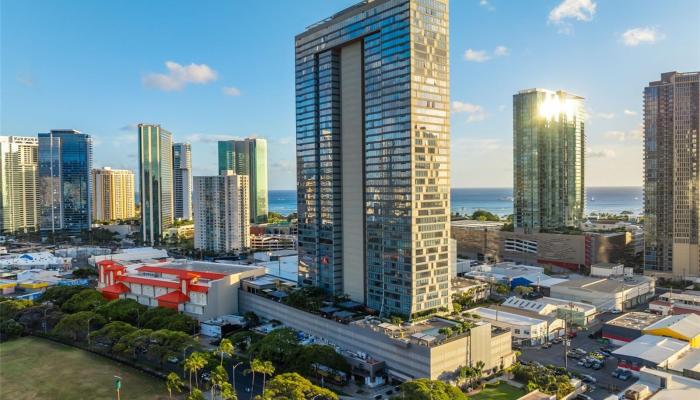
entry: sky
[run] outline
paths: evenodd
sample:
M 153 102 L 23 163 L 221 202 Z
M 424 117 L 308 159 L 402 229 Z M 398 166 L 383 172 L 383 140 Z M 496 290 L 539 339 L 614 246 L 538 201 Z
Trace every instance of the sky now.
M 172 132 L 176 141 L 192 142 L 194 175 L 216 175 L 216 140 L 254 136 L 268 139 L 269 189 L 293 189 L 295 185 L 294 38 L 311 24 L 357 2 L 353 0 L 239 1 L 171 1 L 3 0 L 0 4 L 0 135 L 32 136 L 56 128 L 74 128 L 95 137 L 94 165 L 137 170 L 136 123 L 157 123 Z M 649 81 L 658 80 L 662 71 L 700 71 L 700 3 L 696 0 L 531 0 L 452 0 L 450 6 L 450 41 L 452 120 L 452 187 L 512 187 L 512 95 L 522 89 L 537 87 L 570 92 L 585 97 L 587 149 L 586 186 L 638 186 L 642 184 L 642 90 Z

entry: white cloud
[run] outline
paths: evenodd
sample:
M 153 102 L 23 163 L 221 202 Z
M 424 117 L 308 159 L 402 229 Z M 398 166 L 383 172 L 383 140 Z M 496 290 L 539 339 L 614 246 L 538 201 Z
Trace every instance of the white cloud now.
M 464 59 L 471 62 L 484 62 L 490 59 L 491 58 L 487 53 L 486 51 L 482 50 L 474 50 L 470 48 L 465 51 L 464 55 Z
M 486 115 L 485 109 L 480 105 L 462 102 L 460 101 L 454 101 L 452 104 L 452 112 L 459 114 L 460 113 L 464 113 L 468 114 L 467 122 L 474 122 L 481 121 L 485 119 Z
M 595 116 L 596 118 L 609 119 L 613 119 L 615 115 L 614 113 L 606 113 L 602 112 L 600 113 L 596 113 Z
M 616 155 L 615 151 L 611 149 L 606 149 L 594 150 L 588 147 L 587 152 L 587 157 L 590 158 L 614 158 Z
M 636 116 L 637 114 L 637 112 L 632 110 L 626 109 L 625 108 L 624 113 L 625 115 L 632 116 Z
M 636 28 L 630 29 L 623 33 L 621 37 L 623 42 L 626 46 L 630 46 L 634 47 L 643 44 L 652 44 L 656 42 L 665 38 L 665 35 L 658 30 L 657 28 L 653 27 L 640 27 Z
M 554 23 L 562 23 L 564 20 L 573 18 L 577 20 L 586 22 L 592 19 L 596 11 L 597 4 L 591 0 L 565 0 L 550 11 L 548 21 Z
M 604 132 L 604 138 L 618 141 L 637 140 L 641 140 L 643 137 L 643 126 L 644 125 L 640 124 L 636 127 L 628 131 L 623 131 L 615 130 Z
M 510 52 L 510 48 L 500 45 L 495 48 L 491 54 L 485 50 L 475 50 L 470 48 L 465 51 L 464 55 L 464 59 L 471 62 L 479 62 L 479 63 L 487 61 L 494 57 L 501 57 L 508 56 Z
M 491 4 L 489 0 L 479 0 L 479 5 L 484 8 L 490 11 L 494 11 L 495 9 L 495 7 Z
M 241 95 L 241 91 L 238 88 L 234 87 L 223 87 L 222 90 L 223 93 L 228 96 L 239 96 Z
M 494 50 L 494 55 L 497 56 L 505 56 L 509 55 L 510 51 L 506 46 L 505 46 L 499 45 L 501 46 L 497 46 Z
M 168 73 L 154 73 L 146 75 L 143 79 L 143 83 L 145 86 L 165 91 L 173 91 L 182 90 L 188 84 L 205 84 L 210 82 L 216 80 L 218 76 L 217 72 L 205 64 L 192 64 L 184 66 L 172 61 L 167 61 L 165 64 Z
M 242 140 L 243 138 L 239 136 L 230 135 L 226 134 L 211 134 L 195 133 L 187 136 L 187 141 L 191 143 L 214 143 L 219 141 L 232 140 Z

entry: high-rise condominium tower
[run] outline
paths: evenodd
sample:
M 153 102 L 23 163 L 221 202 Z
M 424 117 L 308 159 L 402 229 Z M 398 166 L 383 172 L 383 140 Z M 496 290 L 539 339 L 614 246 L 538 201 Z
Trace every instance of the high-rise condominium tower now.
M 93 149 L 93 143 L 91 137 L 76 130 L 52 130 L 48 133 L 38 133 L 39 149 L 38 159 L 39 167 L 40 229 L 44 232 L 64 231 L 73 234 L 77 234 L 84 230 L 90 230 L 92 219 L 92 181 L 91 177 Z
M 127 170 L 118 170 L 108 167 L 104 167 L 103 169 L 92 169 L 93 191 L 93 220 L 98 221 L 107 222 L 120 219 L 131 219 L 135 217 L 134 172 Z
M 242 140 L 238 140 L 222 141 L 218 142 L 218 151 L 219 171 L 233 170 L 236 175 L 249 175 L 250 193 L 250 218 L 252 223 L 263 223 L 267 221 L 268 207 L 268 187 L 267 164 L 267 142 L 265 139 L 253 138 L 249 138 Z
M 192 220 L 192 176 L 191 145 L 188 143 L 175 143 L 173 146 L 173 178 L 174 200 L 174 218 L 188 220 Z
M 396 314 L 412 317 L 450 305 L 449 280 L 450 193 L 449 60 L 448 2 L 444 0 L 376 0 L 362 2 L 309 27 L 295 38 L 298 218 L 300 270 L 305 282 L 322 288 L 334 295 L 347 295 L 385 315 Z
M 247 175 L 236 175 L 231 171 L 222 171 L 220 176 L 202 176 L 194 177 L 195 191 L 194 189 L 195 248 L 218 252 L 226 252 L 248 248 L 250 244 L 250 236 L 249 207 L 248 203 L 249 195 L 249 180 Z
M 138 124 L 140 194 L 142 239 L 144 243 L 154 244 L 160 242 L 164 230 L 172 226 L 174 218 L 173 189 L 173 145 L 171 133 L 163 129 L 159 125 L 145 124 Z
M 684 73 L 670 72 L 661 74 L 661 79 L 650 83 L 644 90 L 645 198 L 645 269 L 674 273 L 676 277 L 700 276 L 700 76 L 700 72 Z
M 38 211 L 37 171 L 38 167 L 38 139 L 31 137 L 7 136 L 0 136 L 0 232 L 22 232 L 37 231 L 39 222 Z
M 561 91 L 553 91 L 542 89 L 530 89 L 519 92 L 513 96 L 514 167 L 514 225 L 517 230 L 527 233 L 533 233 L 565 227 L 578 227 L 583 220 L 584 206 L 584 166 L 585 142 L 583 98 Z

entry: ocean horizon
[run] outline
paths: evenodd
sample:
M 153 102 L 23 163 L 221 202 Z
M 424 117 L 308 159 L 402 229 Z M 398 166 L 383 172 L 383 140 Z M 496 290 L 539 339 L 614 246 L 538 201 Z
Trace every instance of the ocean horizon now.
M 452 213 L 470 214 L 477 210 L 485 210 L 501 216 L 512 214 L 513 208 L 512 187 L 494 187 L 492 188 L 451 188 L 451 209 Z M 586 188 L 586 194 L 585 211 L 586 215 L 594 213 L 606 213 L 619 214 L 624 211 L 631 212 L 636 215 L 643 213 L 643 188 L 636 186 L 594 186 Z M 268 205 L 269 211 L 275 212 L 285 215 L 296 212 L 296 190 L 269 190 L 268 195 Z

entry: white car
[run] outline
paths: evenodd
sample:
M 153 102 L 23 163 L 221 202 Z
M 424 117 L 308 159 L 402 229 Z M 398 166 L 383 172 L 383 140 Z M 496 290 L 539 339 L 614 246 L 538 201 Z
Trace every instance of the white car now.
M 582 374 L 583 381 L 587 383 L 597 383 L 597 379 L 594 377 L 590 375 L 584 374 L 583 376 Z
M 610 310 L 610 313 L 613 314 L 619 314 L 623 311 L 617 308 L 614 308 Z

